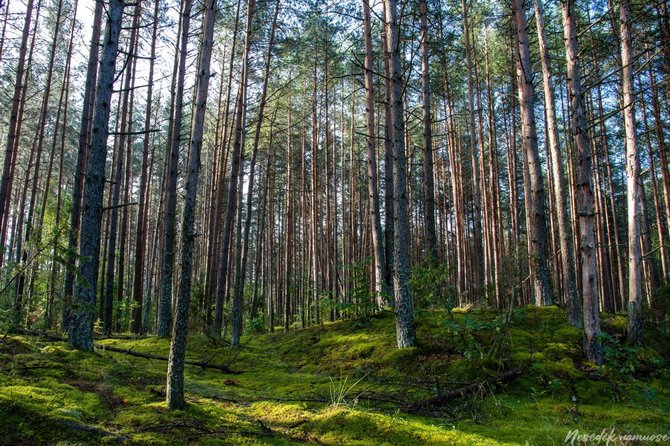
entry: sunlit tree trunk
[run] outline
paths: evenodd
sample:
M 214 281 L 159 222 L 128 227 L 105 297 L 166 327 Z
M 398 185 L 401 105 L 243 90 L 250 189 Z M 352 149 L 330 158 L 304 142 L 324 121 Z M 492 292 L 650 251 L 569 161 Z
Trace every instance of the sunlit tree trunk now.
M 159 18 L 159 0 L 154 0 L 154 5 L 150 59 L 146 107 L 145 112 L 144 134 L 140 180 L 138 214 L 136 226 L 135 252 L 133 284 L 133 308 L 131 330 L 136 333 L 144 332 L 143 322 L 144 266 L 145 261 L 146 239 L 148 216 L 147 196 L 148 180 L 148 169 L 149 147 L 151 139 L 150 133 L 153 99 L 154 62 L 156 50 L 157 27 Z
M 416 341 L 416 336 L 413 317 L 413 306 L 410 293 L 409 236 L 409 218 L 407 208 L 405 136 L 402 69 L 400 59 L 400 49 L 399 24 L 396 0 L 384 0 L 386 7 L 385 23 L 387 40 L 385 49 L 390 60 L 391 97 L 392 133 L 394 160 L 394 196 L 395 200 L 394 213 L 394 280 L 397 347 L 404 348 L 413 346 Z
M 21 97 L 24 87 L 24 74 L 27 48 L 33 9 L 34 4 L 33 0 L 28 0 L 18 56 L 18 60 L 10 113 L 2 175 L 0 182 L 0 233 L 2 233 L 2 246 L 4 250 L 4 239 L 7 229 L 5 221 L 8 208 L 8 198 L 11 194 L 10 182 L 13 172 L 12 166 L 16 164 L 14 161 L 16 154 L 16 142 L 19 138 L 21 129 L 19 115 L 19 108 L 21 101 Z M 4 256 L 0 256 L 0 265 L 1 267 Z
M 166 154 L 166 170 L 167 174 L 165 211 L 163 228 L 164 234 L 160 290 L 158 308 L 158 322 L 157 335 L 165 338 L 169 335 L 172 323 L 172 292 L 174 268 L 175 264 L 174 254 L 176 239 L 177 177 L 178 175 L 179 147 L 182 135 L 182 126 L 187 49 L 192 4 L 191 0 L 182 1 L 178 69 L 173 100 L 172 118 Z
M 563 166 L 563 159 L 559 142 L 556 118 L 554 89 L 551 75 L 550 60 L 548 52 L 541 0 L 534 0 L 534 5 L 542 70 L 543 87 L 545 104 L 549 154 L 551 159 L 553 187 L 554 196 L 556 201 L 556 214 L 559 235 L 562 285 L 563 290 L 566 294 L 568 322 L 575 327 L 581 325 L 580 316 L 580 305 L 577 293 L 575 271 L 575 264 L 572 239 L 572 229 L 568 220 L 569 212 L 567 197 L 567 189 Z
M 385 263 L 379 199 L 379 192 L 377 188 L 378 177 L 376 146 L 375 142 L 376 134 L 374 110 L 375 112 L 372 69 L 373 60 L 372 55 L 372 45 L 369 0 L 363 0 L 364 39 L 365 49 L 365 73 L 364 78 L 366 93 L 366 144 L 369 209 L 372 222 L 372 242 L 374 254 L 375 272 L 375 290 L 377 294 L 378 304 L 383 304 L 382 296 L 386 274 L 386 267 Z
M 512 0 L 513 23 L 517 40 L 517 55 L 516 59 L 517 73 L 517 80 L 522 126 L 522 152 L 524 156 L 525 185 L 526 201 L 526 215 L 529 245 L 529 254 L 531 262 L 531 279 L 535 305 L 552 305 L 552 293 L 547 262 L 547 230 L 545 208 L 545 194 L 538 150 L 537 136 L 534 112 L 533 76 L 531 62 L 524 0 Z
M 633 78 L 634 67 L 632 43 L 632 28 L 630 4 L 629 0 L 621 0 L 620 9 L 620 30 L 621 48 L 623 111 L 625 135 L 626 157 L 626 187 L 627 205 L 629 270 L 628 275 L 628 336 L 631 342 L 636 343 L 640 341 L 642 336 L 642 276 L 640 230 L 640 191 L 638 183 L 640 172 L 640 165 L 635 124 L 634 104 L 635 100 Z
M 592 184 L 591 151 L 588 136 L 584 101 L 581 84 L 581 75 L 578 57 L 579 53 L 573 3 L 567 1 L 562 3 L 562 9 L 567 69 L 567 83 L 570 102 L 572 121 L 572 133 L 577 153 L 577 160 L 579 167 L 576 185 L 580 234 L 579 239 L 583 309 L 584 343 L 585 351 L 589 360 L 597 364 L 603 364 L 603 349 L 599 338 L 600 332 L 598 297 L 598 286 L 596 278 L 596 254 L 594 220 L 594 197 Z
M 422 110 L 424 154 L 423 162 L 424 212 L 424 219 L 426 239 L 425 240 L 426 252 L 435 259 L 437 259 L 438 248 L 436 232 L 435 213 L 435 193 L 433 163 L 433 150 L 431 120 L 431 95 L 429 71 L 430 71 L 428 51 L 428 13 L 426 0 L 419 1 L 420 22 L 421 58 L 422 98 Z

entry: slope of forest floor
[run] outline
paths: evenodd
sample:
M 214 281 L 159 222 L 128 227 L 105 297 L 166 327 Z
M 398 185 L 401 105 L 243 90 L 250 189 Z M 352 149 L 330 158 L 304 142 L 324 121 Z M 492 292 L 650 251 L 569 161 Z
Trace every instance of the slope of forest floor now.
M 241 444 L 276 445 L 307 443 L 331 445 L 562 445 L 568 432 L 578 428 L 581 434 L 613 429 L 615 433 L 670 434 L 670 353 L 667 333 L 654 326 L 647 327 L 646 346 L 633 349 L 621 341 L 625 320 L 622 316 L 604 317 L 607 366 L 595 367 L 583 358 L 580 332 L 566 324 L 561 308 L 522 308 L 503 313 L 479 309 L 417 312 L 418 348 L 396 350 L 394 318 L 389 312 L 366 319 L 338 322 L 285 333 L 247 335 L 242 349 L 232 352 L 225 341 L 193 336 L 189 343 L 188 359 L 213 364 L 228 364 L 234 373 L 195 366 L 186 366 L 187 409 L 170 413 L 164 404 L 166 362 L 104 350 L 103 346 L 167 356 L 170 340 L 154 338 L 100 340 L 95 354 L 70 350 L 65 344 L 42 337 L 7 335 L 0 342 L 0 445 L 145 444 L 149 445 L 210 444 L 236 445 Z M 453 389 L 462 389 L 464 395 L 448 396 Z M 509 376 L 504 384 L 495 377 Z M 468 385 L 486 381 L 485 386 Z

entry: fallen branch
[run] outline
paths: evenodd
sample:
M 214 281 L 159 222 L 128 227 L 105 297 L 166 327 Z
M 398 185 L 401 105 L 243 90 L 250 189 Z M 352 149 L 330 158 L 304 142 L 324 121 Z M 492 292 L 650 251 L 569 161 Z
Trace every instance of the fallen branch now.
M 71 421 L 63 421 L 63 425 L 68 429 L 88 434 L 91 434 L 100 437 L 112 437 L 113 440 L 117 442 L 122 443 L 128 440 L 128 437 L 123 436 L 115 434 L 106 430 L 91 426 L 81 424 Z
M 137 352 L 131 349 L 123 349 L 111 346 L 96 343 L 93 347 L 105 351 L 109 351 L 146 359 L 152 359 L 164 361 L 169 361 L 168 357 L 146 353 Z M 240 372 L 231 370 L 227 365 L 220 365 L 202 361 L 186 360 L 183 363 L 190 365 L 196 366 L 208 369 L 212 369 L 219 370 L 227 374 L 239 374 Z M 64 337 L 52 335 L 47 333 L 28 330 L 15 330 L 20 334 L 24 334 L 42 337 L 52 341 L 63 342 L 65 341 Z
M 423 409 L 429 407 L 442 405 L 452 400 L 463 397 L 469 394 L 475 393 L 485 388 L 495 384 L 503 384 L 512 381 L 521 374 L 521 369 L 516 368 L 496 376 L 490 377 L 482 381 L 476 382 L 452 391 L 445 393 L 420 401 L 413 403 L 407 408 L 411 410 Z
M 142 353 L 129 349 L 123 349 L 105 345 L 98 344 L 94 344 L 95 348 L 99 349 L 146 359 L 155 359 L 157 360 L 168 361 L 168 357 L 146 353 Z M 219 370 L 228 374 L 239 374 L 240 372 L 233 371 L 226 365 L 211 364 L 207 362 L 199 361 L 185 360 L 184 363 L 190 365 L 211 369 Z

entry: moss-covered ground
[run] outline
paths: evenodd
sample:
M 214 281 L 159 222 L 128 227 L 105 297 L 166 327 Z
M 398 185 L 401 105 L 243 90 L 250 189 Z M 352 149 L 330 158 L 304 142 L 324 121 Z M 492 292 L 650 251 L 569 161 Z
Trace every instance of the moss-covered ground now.
M 232 352 L 226 342 L 195 335 L 189 340 L 188 359 L 231 365 L 234 375 L 190 365 L 186 369 L 187 408 L 183 411 L 167 411 L 164 401 L 166 362 L 139 358 L 98 348 L 94 354 L 70 350 L 65 343 L 29 336 L 7 335 L 0 343 L 0 445 L 144 444 L 149 445 L 211 444 L 281 445 L 303 443 L 334 445 L 563 445 L 567 433 L 575 428 L 584 433 L 613 429 L 617 433 L 670 434 L 670 372 L 667 334 L 650 327 L 643 347 L 633 349 L 620 340 L 626 320 L 621 315 L 603 318 L 608 365 L 597 368 L 584 359 L 579 331 L 567 325 L 562 310 L 555 308 L 524 308 L 505 315 L 486 310 L 417 312 L 418 347 L 397 351 L 393 314 L 387 313 L 364 320 L 344 321 L 283 333 L 247 335 L 240 350 Z M 443 405 L 412 410 L 413 403 L 516 368 L 522 369 L 518 378 L 503 385 L 483 387 L 478 391 Z M 97 344 L 167 356 L 169 340 L 149 337 L 138 339 L 106 339 Z

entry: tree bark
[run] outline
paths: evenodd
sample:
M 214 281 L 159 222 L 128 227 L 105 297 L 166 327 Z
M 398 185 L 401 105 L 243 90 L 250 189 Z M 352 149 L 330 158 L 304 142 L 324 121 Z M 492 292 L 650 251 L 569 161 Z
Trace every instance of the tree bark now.
M 151 119 L 153 99 L 153 88 L 154 66 L 159 8 L 159 0 L 154 0 L 154 7 L 151 45 L 147 95 L 144 126 L 145 132 L 143 145 L 141 171 L 140 178 L 139 201 L 135 245 L 135 258 L 133 282 L 133 308 L 131 330 L 135 333 L 144 332 L 143 322 L 144 268 L 144 262 L 146 246 L 146 238 L 148 215 L 147 197 L 148 177 L 148 166 Z
M 201 46 L 199 55 L 197 85 L 191 128 L 191 135 L 187 182 L 186 180 L 181 241 L 181 270 L 179 288 L 175 310 L 175 321 L 173 326 L 167 373 L 166 400 L 169 409 L 183 409 L 185 405 L 184 392 L 184 366 L 189 318 L 189 311 L 191 292 L 195 218 L 198 178 L 200 167 L 200 156 L 202 145 L 205 120 L 206 103 L 210 77 L 210 68 L 216 12 L 216 0 L 208 0 L 205 5 Z
M 524 177 L 529 182 L 525 182 L 526 202 L 526 214 L 529 245 L 529 255 L 531 259 L 531 278 L 535 305 L 552 305 L 552 293 L 547 264 L 547 231 L 545 207 L 545 194 L 537 142 L 537 135 L 534 112 L 534 100 L 532 66 L 531 66 L 525 7 L 525 0 L 512 0 L 513 23 L 517 40 L 517 54 L 516 60 L 518 89 L 522 126 L 522 150 L 524 157 Z
M 19 106 L 23 89 L 25 62 L 34 2 L 33 0 L 28 0 L 18 57 L 18 61 L 11 108 L 10 113 L 2 175 L 0 182 L 0 233 L 5 234 L 7 229 L 4 223 L 6 221 L 5 214 L 8 208 L 7 204 L 8 198 L 11 194 L 10 182 L 12 174 L 12 168 L 14 159 L 16 155 L 16 142 L 20 136 Z M 0 265 L 1 267 L 4 256 L 0 256 Z
M 407 208 L 405 136 L 402 69 L 400 59 L 400 52 L 399 23 L 396 0 L 384 0 L 386 7 L 385 23 L 387 40 L 385 50 L 388 54 L 390 62 L 391 96 L 392 135 L 394 160 L 393 164 L 394 170 L 393 178 L 395 203 L 394 208 L 394 261 L 395 265 L 393 275 L 394 281 L 396 324 L 396 338 L 398 348 L 405 348 L 414 346 L 416 342 L 416 336 L 413 317 L 413 307 L 410 290 L 409 239 L 409 218 Z
M 235 121 L 235 130 L 233 136 L 233 147 L 230 179 L 228 183 L 228 193 L 222 238 L 218 276 L 218 282 L 215 312 L 214 335 L 220 337 L 223 326 L 223 304 L 227 289 L 233 281 L 229 279 L 229 262 L 230 250 L 233 228 L 237 211 L 238 196 L 238 184 L 243 157 L 244 143 L 246 135 L 247 91 L 248 67 L 252 31 L 251 27 L 255 0 L 248 0 L 247 4 L 248 10 L 246 36 L 241 78 L 239 82 Z
M 562 287 L 566 295 L 567 319 L 571 326 L 581 326 L 580 315 L 581 307 L 577 293 L 575 271 L 575 262 L 572 237 L 572 229 L 568 220 L 569 212 L 567 197 L 567 188 L 563 165 L 563 158 L 560 147 L 556 118 L 554 88 L 551 75 L 550 58 L 548 53 L 541 0 L 534 0 L 534 5 L 542 70 L 548 141 L 552 170 L 553 189 L 556 202 L 556 214 L 558 226 L 561 267 Z M 574 64 L 579 63 L 575 59 Z
M 570 102 L 572 121 L 572 134 L 577 152 L 578 172 L 577 184 L 578 224 L 580 230 L 579 241 L 583 309 L 584 349 L 589 360 L 599 365 L 604 361 L 603 348 L 600 339 L 600 330 L 598 296 L 598 285 L 596 279 L 596 254 L 594 220 L 594 195 L 592 183 L 591 151 L 588 136 L 584 99 L 581 84 L 581 72 L 578 57 L 579 53 L 573 1 L 568 0 L 561 3 L 564 28 L 564 39 L 566 52 L 567 74 L 567 86 Z
M 632 31 L 630 0 L 621 0 L 620 9 L 620 29 L 622 74 L 623 114 L 625 133 L 626 157 L 626 187 L 627 205 L 629 270 L 628 279 L 628 337 L 631 342 L 636 343 L 641 342 L 642 332 L 642 279 L 641 275 L 642 265 L 640 234 L 640 192 L 639 188 L 640 164 L 637 146 L 637 137 L 635 128 L 633 68 Z
M 377 187 L 378 179 L 377 159 L 375 139 L 376 135 L 374 109 L 375 111 L 372 69 L 373 63 L 369 0 L 363 0 L 364 41 L 365 49 L 365 70 L 364 79 L 366 94 L 366 108 L 367 176 L 370 217 L 372 221 L 372 240 L 375 270 L 375 289 L 378 306 L 383 304 L 384 283 L 386 275 L 386 268 L 384 255 L 383 236 L 380 211 L 379 192 Z
M 471 147 L 471 158 L 473 197 L 473 220 L 474 229 L 473 240 L 474 246 L 472 276 L 475 282 L 471 282 L 472 289 L 469 290 L 473 295 L 476 290 L 484 285 L 482 280 L 483 276 L 483 260 L 482 227 L 481 219 L 482 213 L 482 205 L 480 175 L 479 166 L 480 148 L 477 142 L 477 135 L 475 125 L 475 104 L 474 100 L 475 88 L 473 77 L 473 64 L 471 52 L 470 31 L 468 17 L 468 9 L 466 0 L 461 0 L 463 18 L 462 18 L 467 74 L 468 95 L 469 107 L 469 139 Z
M 431 91 L 430 87 L 428 43 L 428 21 L 427 0 L 420 0 L 419 4 L 420 22 L 422 94 L 422 113 L 424 145 L 423 171 L 424 201 L 424 220 L 426 235 L 425 243 L 427 248 L 426 252 L 437 261 L 438 248 L 435 218 L 435 193 L 433 163 L 433 150 L 431 120 Z
M 123 0 L 110 0 L 107 15 L 107 21 L 98 76 L 97 96 L 95 101 L 92 134 L 88 157 L 88 162 L 84 185 L 79 250 L 80 263 L 78 270 L 79 277 L 72 300 L 69 319 L 69 332 L 68 343 L 74 348 L 91 351 L 93 347 L 93 339 L 92 326 L 95 313 L 98 266 L 99 262 L 102 206 L 109 125 L 110 104 L 113 91 L 116 60 L 122 21 Z
M 164 338 L 169 335 L 172 323 L 172 291 L 175 260 L 174 255 L 176 235 L 177 178 L 183 115 L 184 91 L 188 38 L 190 30 L 190 21 L 192 5 L 192 0 L 183 0 L 182 5 L 178 72 L 176 76 L 176 87 L 173 99 L 173 113 L 166 157 L 167 172 L 165 214 L 163 232 L 164 230 L 163 255 L 158 312 L 158 320 L 157 335 Z
M 244 253 L 238 252 L 241 257 L 234 290 L 231 338 L 231 346 L 235 348 L 239 347 L 243 326 L 243 293 L 246 276 L 246 266 L 248 256 L 253 194 L 256 162 L 266 100 L 267 90 L 276 24 L 280 1 L 276 1 L 272 27 L 270 35 L 266 59 L 266 65 L 254 138 L 247 194 L 246 213 L 246 218 L 243 234 L 238 232 L 238 239 L 243 240 Z M 250 50 L 252 31 L 252 26 L 255 4 L 255 0 L 250 0 L 248 4 L 247 19 L 247 35 L 245 45 L 245 68 L 248 63 L 248 54 Z M 240 210 L 238 218 L 242 222 L 242 205 L 240 201 Z M 246 102 L 245 104 L 245 115 L 246 113 Z

